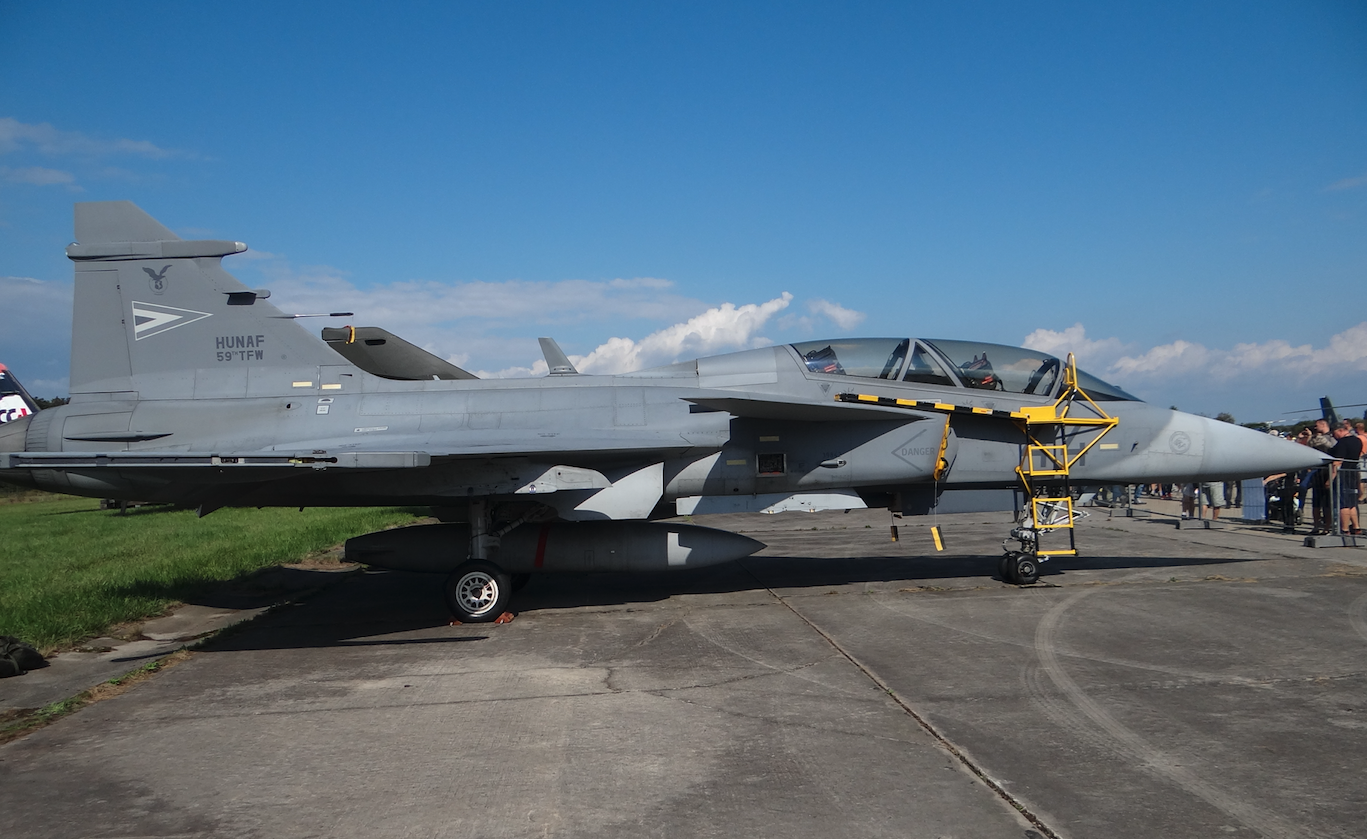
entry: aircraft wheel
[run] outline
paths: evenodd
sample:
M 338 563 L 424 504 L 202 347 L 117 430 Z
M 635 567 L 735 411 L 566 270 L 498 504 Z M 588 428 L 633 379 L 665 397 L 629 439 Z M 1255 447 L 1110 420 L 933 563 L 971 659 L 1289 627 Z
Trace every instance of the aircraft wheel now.
M 511 591 L 514 593 L 521 591 L 529 583 L 532 576 L 530 573 L 520 573 L 511 575 Z
M 504 611 L 512 592 L 512 582 L 509 575 L 493 564 L 483 560 L 472 560 L 461 565 L 446 579 L 445 594 L 448 606 L 455 617 L 463 623 L 478 623 L 495 621 Z
M 1017 561 L 1021 554 L 1016 551 L 1012 551 L 1005 554 L 999 559 L 998 568 L 999 575 L 1002 580 L 1006 582 L 1014 582 L 1012 574 Z
M 1012 578 L 1012 582 L 1021 585 L 1030 585 L 1035 583 L 1039 576 L 1039 568 L 1037 560 L 1028 554 L 1022 554 L 1014 564 Z

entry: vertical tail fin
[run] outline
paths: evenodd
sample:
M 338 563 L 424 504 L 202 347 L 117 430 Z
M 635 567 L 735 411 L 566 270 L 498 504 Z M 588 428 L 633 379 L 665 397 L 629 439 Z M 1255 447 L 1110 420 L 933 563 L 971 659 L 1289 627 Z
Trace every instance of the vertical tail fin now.
M 1340 421 L 1336 410 L 1329 396 L 1320 397 L 1320 404 L 1323 418 L 1329 422 L 1331 428 L 1337 427 Z
M 221 257 L 246 251 L 247 246 L 237 241 L 184 241 L 129 201 L 79 203 L 75 205 L 76 243 L 66 248 L 76 274 L 70 385 L 72 395 L 97 393 L 136 394 L 142 398 L 217 397 L 290 393 L 304 381 L 317 388 L 322 368 L 351 367 L 327 346 L 265 300 L 270 292 L 250 289 L 220 267 Z

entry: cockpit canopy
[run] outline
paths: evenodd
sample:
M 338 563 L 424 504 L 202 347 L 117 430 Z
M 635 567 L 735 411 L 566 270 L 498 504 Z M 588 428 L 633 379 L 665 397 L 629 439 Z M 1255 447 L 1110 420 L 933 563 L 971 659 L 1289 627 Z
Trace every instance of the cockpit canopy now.
M 1058 358 L 1034 350 L 988 343 L 935 339 L 868 338 L 802 342 L 791 345 L 811 372 L 1002 392 L 1049 396 L 1057 390 L 1062 380 L 1062 363 Z M 1078 370 L 1079 385 L 1091 398 L 1102 401 L 1142 401 L 1121 389 L 1083 371 Z

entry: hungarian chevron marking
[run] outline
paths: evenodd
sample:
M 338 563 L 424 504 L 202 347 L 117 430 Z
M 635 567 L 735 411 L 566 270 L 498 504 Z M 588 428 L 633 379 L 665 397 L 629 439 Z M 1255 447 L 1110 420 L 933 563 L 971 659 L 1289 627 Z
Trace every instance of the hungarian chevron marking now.
M 134 301 L 132 305 L 134 324 L 135 340 L 139 340 L 210 317 L 208 313 L 157 304 Z

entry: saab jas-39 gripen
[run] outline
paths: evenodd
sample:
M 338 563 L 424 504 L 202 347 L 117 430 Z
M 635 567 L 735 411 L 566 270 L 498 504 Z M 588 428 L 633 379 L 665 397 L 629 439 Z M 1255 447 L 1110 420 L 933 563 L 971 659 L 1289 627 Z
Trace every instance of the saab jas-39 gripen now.
M 1000 571 L 1014 583 L 1034 583 L 1040 559 L 1072 551 L 1072 487 L 1261 476 L 1321 465 L 1320 453 L 1252 430 L 1150 405 L 1054 356 L 1027 349 L 957 340 L 890 338 L 813 341 L 748 350 L 618 375 L 580 375 L 552 340 L 541 340 L 551 373 L 539 379 L 481 379 L 378 328 L 327 328 L 321 339 L 221 268 L 221 258 L 247 250 L 239 241 L 184 241 L 130 202 L 94 202 L 75 207 L 75 284 L 69 403 L 0 424 L 0 480 L 61 493 L 176 503 L 206 514 L 225 506 L 431 505 L 443 523 L 360 536 L 347 542 L 347 557 L 377 567 L 445 574 L 448 604 L 462 622 L 489 621 L 502 614 L 513 591 L 536 573 L 684 569 L 737 560 L 764 546 L 740 534 L 661 519 L 714 512 L 886 508 L 903 515 L 974 509 L 1019 509 Z

